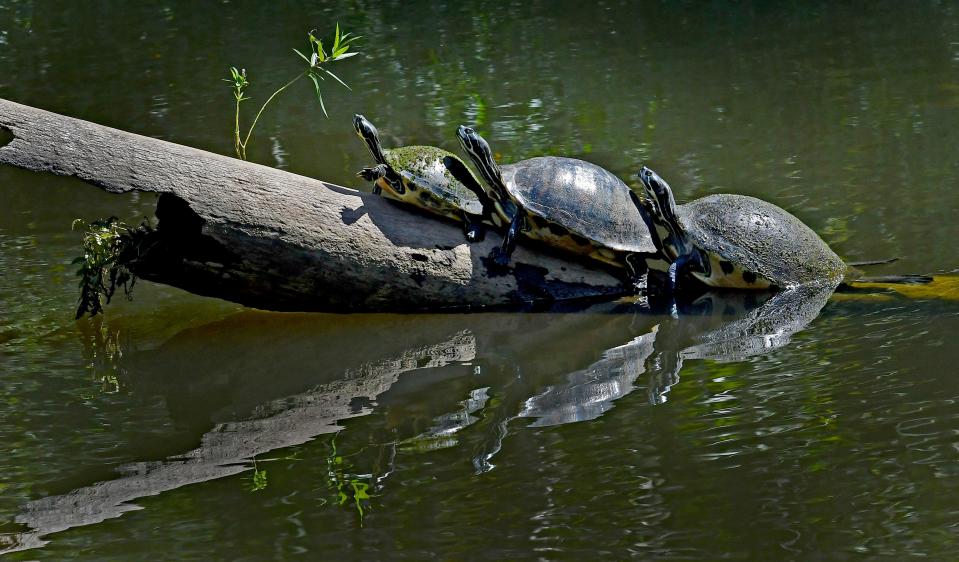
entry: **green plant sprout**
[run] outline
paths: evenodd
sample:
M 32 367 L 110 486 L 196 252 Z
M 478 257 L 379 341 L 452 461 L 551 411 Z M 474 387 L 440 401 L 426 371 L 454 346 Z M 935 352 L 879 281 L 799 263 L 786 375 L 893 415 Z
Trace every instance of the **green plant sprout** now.
M 250 99 L 245 94 L 250 82 L 247 77 L 246 69 L 239 69 L 230 66 L 230 78 L 222 79 L 231 84 L 235 101 L 234 147 L 237 157 L 247 161 L 247 148 L 252 134 L 263 112 L 276 96 L 305 76 L 309 77 L 313 83 L 316 95 L 324 115 L 329 116 L 323 100 L 320 83 L 325 80 L 324 74 L 332 78 L 349 90 L 352 89 L 327 67 L 333 63 L 360 54 L 356 51 L 350 51 L 351 44 L 361 37 L 346 33 L 342 33 L 337 22 L 331 48 L 328 52 L 324 47 L 323 41 L 315 36 L 315 29 L 308 33 L 311 55 L 308 56 L 294 48 L 293 50 L 307 65 L 306 69 L 274 92 L 261 106 L 247 132 L 245 137 L 241 135 L 240 114 L 241 103 Z

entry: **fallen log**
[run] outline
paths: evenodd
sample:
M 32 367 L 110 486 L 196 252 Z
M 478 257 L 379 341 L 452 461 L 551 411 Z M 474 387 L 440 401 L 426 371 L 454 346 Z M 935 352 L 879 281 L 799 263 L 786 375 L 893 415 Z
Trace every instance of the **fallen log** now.
M 490 268 L 486 255 L 502 238 L 491 231 L 482 243 L 467 244 L 460 226 L 414 212 L 374 195 L 252 163 L 67 117 L 0 99 L 0 163 L 36 171 L 74 177 L 113 193 L 137 191 L 159 193 L 157 208 L 157 244 L 135 264 L 134 273 L 145 279 L 262 309 L 314 311 L 394 311 L 524 305 L 565 300 L 613 296 L 624 292 L 622 283 L 606 271 L 527 248 L 519 248 L 509 269 Z

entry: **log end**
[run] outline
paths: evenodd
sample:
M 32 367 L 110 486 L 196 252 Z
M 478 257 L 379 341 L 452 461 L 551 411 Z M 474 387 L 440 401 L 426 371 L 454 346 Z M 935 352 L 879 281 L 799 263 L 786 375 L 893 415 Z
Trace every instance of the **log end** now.
M 15 139 L 15 136 L 12 130 L 0 124 L 0 148 L 3 148 Z

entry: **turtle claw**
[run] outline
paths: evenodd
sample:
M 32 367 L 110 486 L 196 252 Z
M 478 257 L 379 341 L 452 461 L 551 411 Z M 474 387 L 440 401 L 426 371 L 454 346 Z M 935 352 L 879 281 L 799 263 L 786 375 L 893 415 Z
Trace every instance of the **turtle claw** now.
M 631 275 L 627 276 L 624 283 L 624 288 L 629 291 L 637 293 L 641 292 L 647 288 L 648 284 L 648 271 L 647 273 Z
M 385 165 L 380 164 L 373 167 L 367 167 L 360 170 L 356 175 L 361 178 L 367 181 L 375 181 L 387 174 L 387 169 Z

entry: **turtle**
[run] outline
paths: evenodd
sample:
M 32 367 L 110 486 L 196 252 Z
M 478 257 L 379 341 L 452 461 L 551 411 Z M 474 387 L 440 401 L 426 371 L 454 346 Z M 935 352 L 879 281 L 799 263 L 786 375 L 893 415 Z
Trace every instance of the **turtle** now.
M 619 268 L 625 268 L 631 282 L 636 282 L 646 271 L 646 262 L 654 260 L 658 252 L 640 207 L 639 198 L 621 179 L 599 166 L 579 159 L 549 156 L 537 157 L 502 166 L 495 163 L 488 143 L 471 127 L 459 126 L 457 135 L 463 148 L 488 184 L 497 214 L 509 218 L 509 225 L 501 247 L 494 249 L 490 257 L 497 266 L 506 266 L 515 247 L 518 234 L 568 252 L 588 257 Z
M 483 222 L 492 223 L 491 215 L 494 211 L 491 199 L 484 190 L 478 179 L 462 160 L 451 152 L 432 146 L 405 146 L 392 149 L 382 148 L 376 127 L 362 115 L 356 114 L 353 119 L 353 125 L 357 134 L 367 145 L 377 165 L 361 169 L 356 175 L 374 183 L 373 192 L 406 203 L 435 214 L 464 223 L 464 232 L 468 241 L 475 242 L 482 240 L 485 232 Z
M 681 277 L 686 273 L 709 287 L 763 290 L 786 289 L 816 283 L 835 287 L 844 282 L 858 278 L 862 273 L 847 264 L 810 228 L 794 216 L 776 205 L 753 197 L 733 194 L 715 194 L 677 206 L 670 186 L 650 168 L 643 166 L 638 175 L 647 196 L 642 203 L 657 247 L 668 262 L 668 289 L 674 293 Z M 650 268 L 659 269 L 654 263 L 649 262 Z

